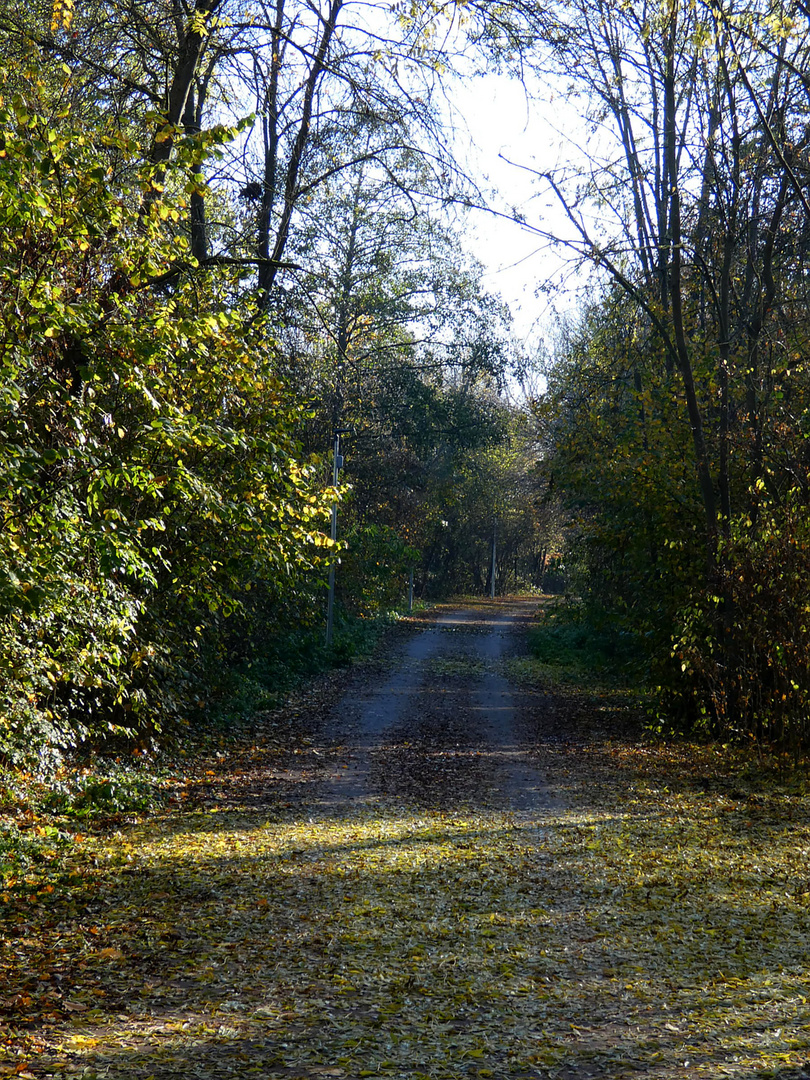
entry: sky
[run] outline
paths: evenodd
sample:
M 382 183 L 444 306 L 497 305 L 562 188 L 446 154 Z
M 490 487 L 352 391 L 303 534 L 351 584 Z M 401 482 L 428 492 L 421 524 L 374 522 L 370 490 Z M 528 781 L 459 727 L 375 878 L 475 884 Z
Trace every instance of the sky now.
M 521 81 L 504 75 L 489 73 L 481 77 L 456 83 L 451 91 L 453 103 L 460 115 L 456 122 L 456 152 L 483 184 L 493 190 L 490 204 L 508 215 L 512 207 L 524 216 L 528 225 L 562 236 L 571 232 L 559 207 L 536 173 L 551 170 L 572 160 L 581 123 L 563 99 L 529 101 Z M 584 276 L 571 265 L 570 256 L 533 231 L 503 217 L 472 210 L 464 246 L 486 267 L 485 286 L 502 296 L 512 311 L 516 335 L 530 350 L 552 330 L 556 314 L 574 311 L 584 284 Z

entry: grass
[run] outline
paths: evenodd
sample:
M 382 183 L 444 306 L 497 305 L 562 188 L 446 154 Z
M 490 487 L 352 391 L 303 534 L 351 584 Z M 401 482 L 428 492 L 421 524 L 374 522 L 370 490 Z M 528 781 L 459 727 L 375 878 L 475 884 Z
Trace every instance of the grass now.
M 106 767 L 73 771 L 65 769 L 49 783 L 41 801 L 42 809 L 50 813 L 78 819 L 123 814 L 142 814 L 154 811 L 162 805 L 158 776 L 152 770 L 148 772 L 116 763 L 108 763 Z

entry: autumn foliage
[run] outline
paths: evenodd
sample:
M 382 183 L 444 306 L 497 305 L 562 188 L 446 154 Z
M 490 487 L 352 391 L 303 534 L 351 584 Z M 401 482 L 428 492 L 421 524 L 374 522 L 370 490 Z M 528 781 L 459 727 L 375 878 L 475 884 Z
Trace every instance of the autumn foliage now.
M 294 431 L 299 410 L 272 370 L 272 344 L 247 331 L 250 308 L 233 301 L 234 281 L 209 282 L 203 304 L 195 279 L 172 280 L 172 268 L 187 255 L 187 240 L 174 228 L 187 202 L 181 174 L 166 193 L 127 136 L 101 122 L 92 132 L 73 114 L 69 73 L 63 94 L 54 96 L 36 78 L 15 73 L 3 91 L 0 251 L 0 305 L 4 426 L 0 465 L 3 528 L 0 543 L 0 637 L 2 643 L 0 747 L 10 756 L 48 755 L 84 741 L 114 736 L 145 740 L 174 718 L 187 717 L 206 697 L 211 672 L 229 644 L 220 620 L 259 618 L 277 623 L 291 597 L 316 585 L 313 575 L 327 543 L 322 532 L 327 497 L 312 465 L 299 452 Z M 263 586 L 261 611 L 245 603 L 257 581 Z M 147 215 L 139 210 L 141 193 L 156 188 Z

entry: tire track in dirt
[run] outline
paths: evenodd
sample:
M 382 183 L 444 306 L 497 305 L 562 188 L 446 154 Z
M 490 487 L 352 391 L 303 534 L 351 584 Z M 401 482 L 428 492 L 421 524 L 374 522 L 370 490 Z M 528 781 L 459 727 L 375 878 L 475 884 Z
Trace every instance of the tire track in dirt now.
M 386 800 L 417 803 L 439 809 L 462 805 L 508 811 L 528 821 L 562 805 L 550 793 L 545 777 L 530 759 L 519 737 L 518 709 L 511 684 L 503 671 L 503 662 L 513 646 L 518 618 L 527 611 L 525 604 L 476 604 L 442 615 L 434 626 L 417 634 L 405 646 L 391 674 L 377 687 L 348 691 L 333 711 L 332 724 L 344 748 L 341 762 L 325 775 L 320 804 L 339 810 Z
M 473 709 L 477 713 L 495 770 L 503 800 L 507 805 L 503 807 L 530 818 L 537 811 L 557 810 L 563 808 L 560 800 L 551 793 L 545 776 L 528 757 L 519 737 L 517 705 L 512 685 L 500 669 L 502 661 L 509 653 L 515 631 L 515 613 L 507 610 L 495 619 L 491 632 L 476 641 L 477 650 L 485 662 L 486 668 L 473 692 Z

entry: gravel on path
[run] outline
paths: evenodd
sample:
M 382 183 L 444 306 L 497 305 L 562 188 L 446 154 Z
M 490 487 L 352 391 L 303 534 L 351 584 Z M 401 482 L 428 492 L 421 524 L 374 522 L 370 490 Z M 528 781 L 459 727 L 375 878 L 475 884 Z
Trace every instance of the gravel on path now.
M 546 778 L 529 755 L 521 737 L 520 700 L 506 672 L 506 659 L 517 649 L 520 626 L 535 615 L 536 603 L 518 601 L 505 605 L 473 604 L 442 614 L 433 626 L 422 630 L 405 643 L 390 672 L 376 683 L 351 686 L 333 709 L 328 723 L 343 752 L 326 769 L 319 802 L 335 810 L 387 800 L 405 800 L 437 810 L 466 805 L 513 812 L 528 820 L 563 805 L 549 789 Z

